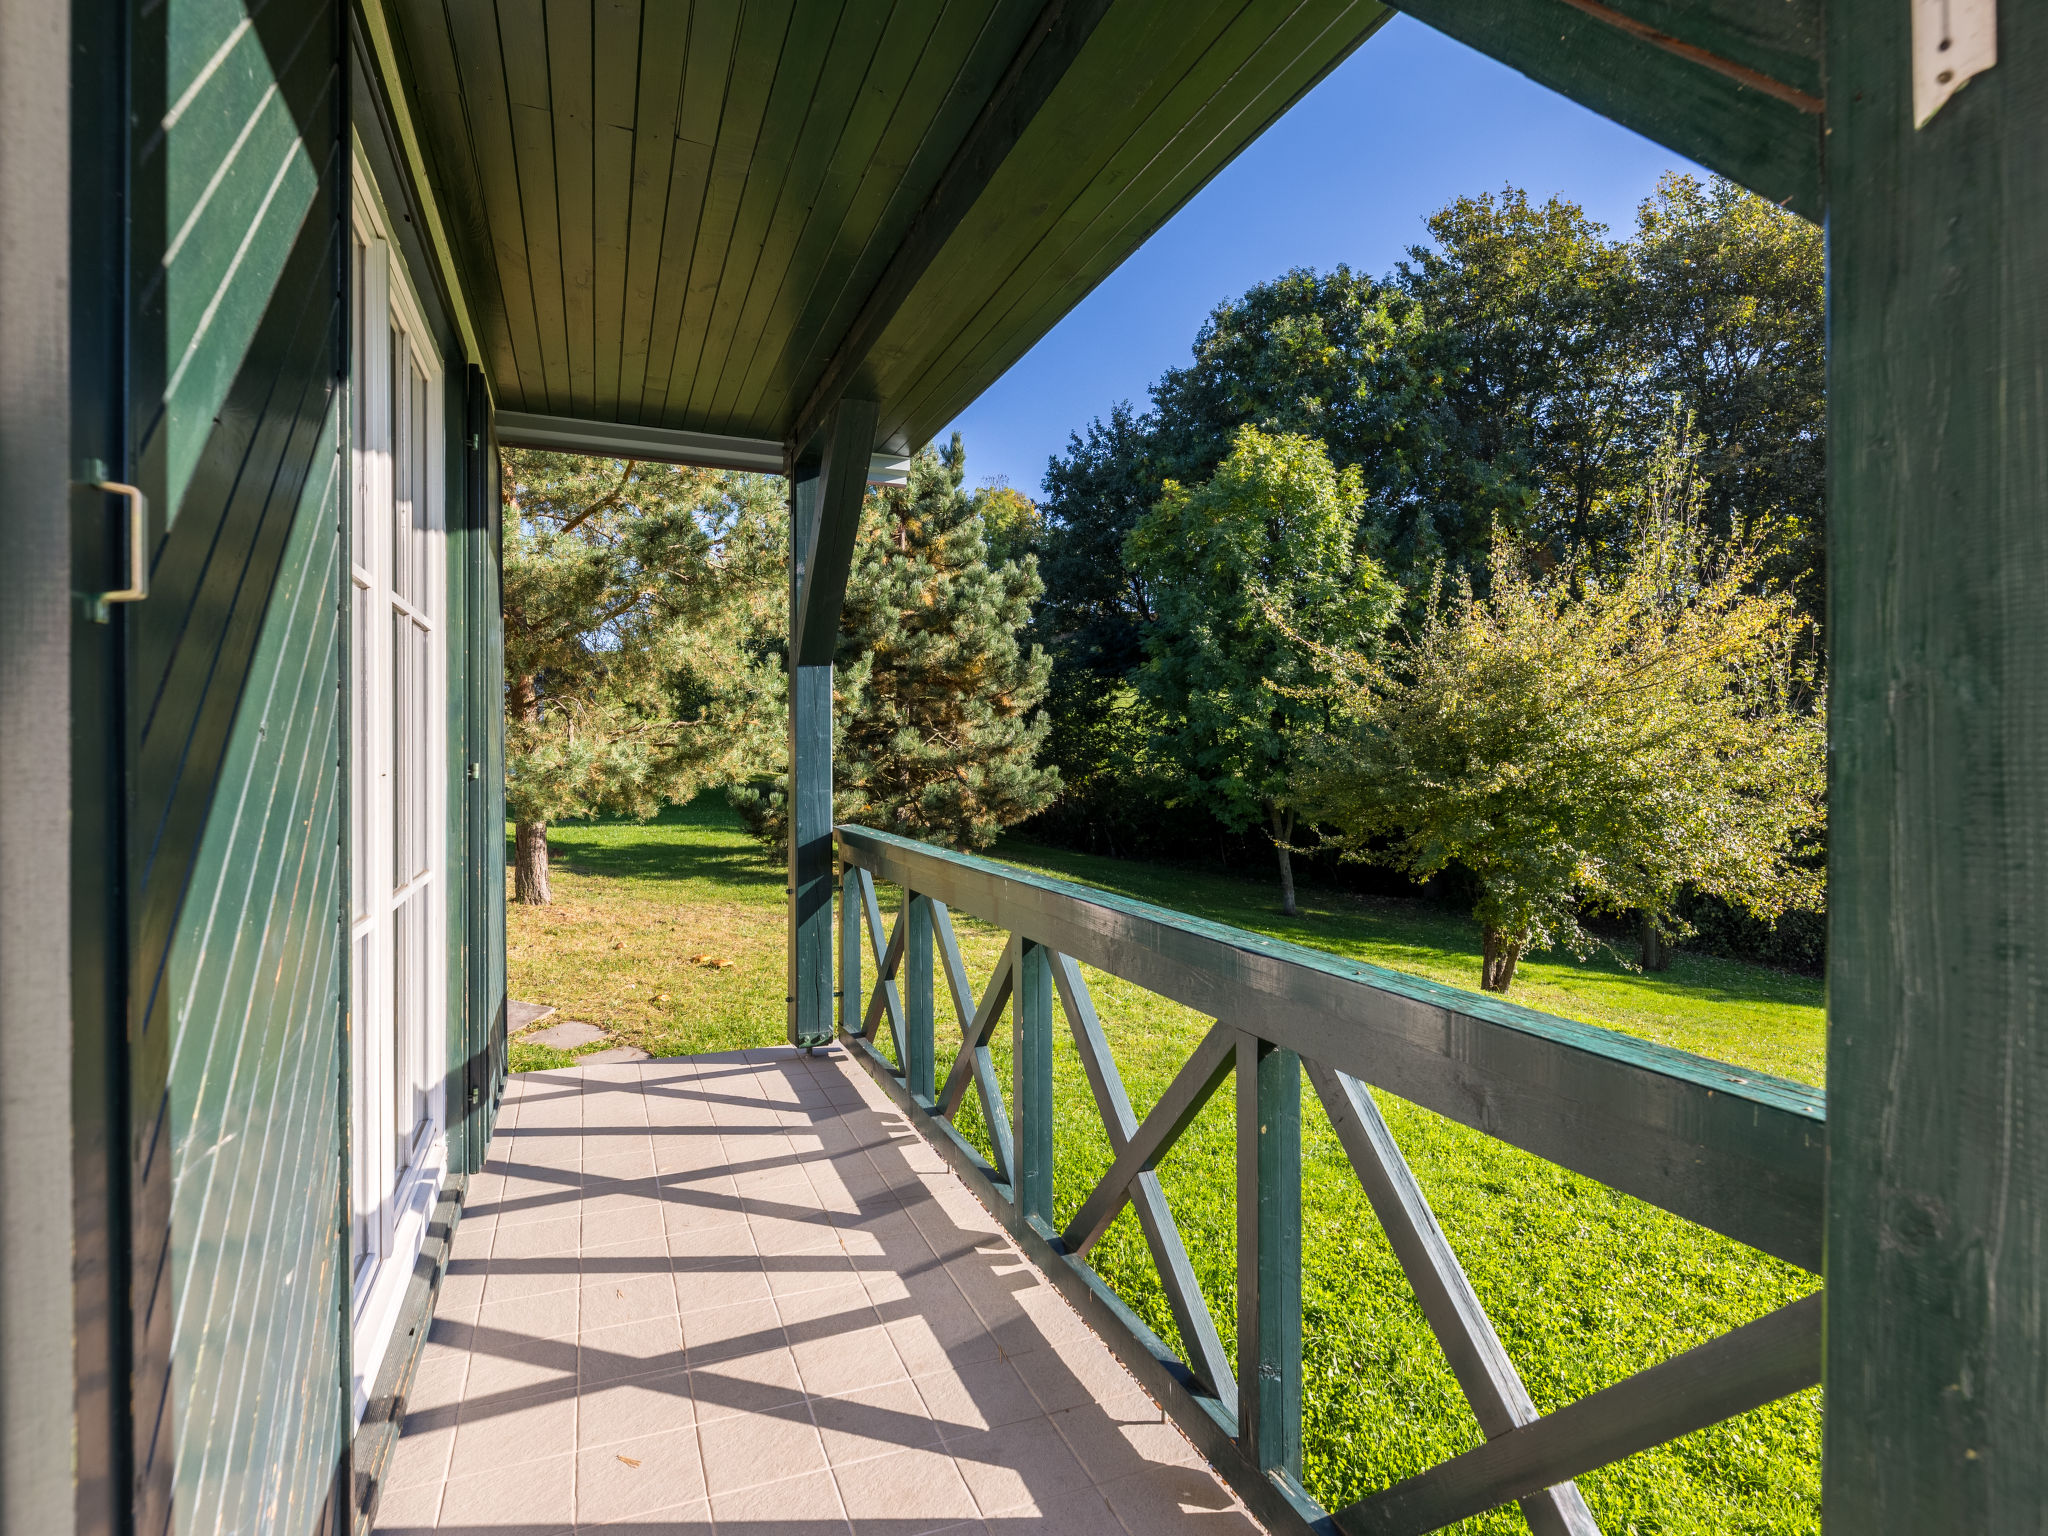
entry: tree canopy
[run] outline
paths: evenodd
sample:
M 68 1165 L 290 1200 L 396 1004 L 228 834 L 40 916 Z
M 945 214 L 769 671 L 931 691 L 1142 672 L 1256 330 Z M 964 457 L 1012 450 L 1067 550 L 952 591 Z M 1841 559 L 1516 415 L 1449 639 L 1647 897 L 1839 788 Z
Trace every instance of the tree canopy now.
M 1182 793 L 1200 800 L 1222 824 L 1237 829 L 1262 820 L 1270 826 L 1279 861 L 1283 909 L 1292 914 L 1295 902 L 1289 851 L 1293 828 L 1293 780 L 1298 742 L 1321 721 L 1322 658 L 1329 647 L 1363 647 L 1392 619 L 1398 595 L 1373 561 L 1358 551 L 1358 523 L 1365 501 L 1356 467 L 1336 471 L 1321 441 L 1299 434 L 1269 435 L 1249 425 L 1239 430 L 1231 453 L 1204 484 L 1190 491 L 1169 480 L 1157 504 L 1137 522 L 1126 540 L 1126 559 L 1154 594 L 1155 618 L 1144 634 L 1146 659 L 1135 675 L 1154 758 L 1170 770 Z
M 760 745 L 760 698 L 772 682 L 746 644 L 780 580 L 777 484 L 756 477 L 508 448 L 504 453 L 504 615 L 507 680 L 507 805 L 516 827 L 516 881 L 521 901 L 548 902 L 545 828 L 553 820 L 597 813 L 644 816 L 743 770 Z
M 1650 467 L 1644 522 L 1627 566 L 1610 576 L 1577 563 L 1540 570 L 1525 547 L 1499 546 L 1484 597 L 1461 578 L 1439 595 L 1415 629 L 1384 653 L 1334 657 L 1335 726 L 1307 746 L 1296 788 L 1301 804 L 1347 857 L 1388 864 L 1420 880 L 1458 862 L 1476 877 L 1484 937 L 1483 986 L 1506 992 L 1519 957 L 1532 947 L 1590 948 L 1581 910 L 1638 911 L 1671 928 L 1680 891 L 1689 885 L 1767 917 L 1819 898 L 1819 874 L 1801 859 L 1824 817 L 1824 720 L 1804 703 L 1812 691 L 1798 656 L 1803 621 L 1789 592 L 1758 592 L 1759 553 L 1714 548 L 1674 509 L 1689 501 L 1685 460 L 1668 448 Z

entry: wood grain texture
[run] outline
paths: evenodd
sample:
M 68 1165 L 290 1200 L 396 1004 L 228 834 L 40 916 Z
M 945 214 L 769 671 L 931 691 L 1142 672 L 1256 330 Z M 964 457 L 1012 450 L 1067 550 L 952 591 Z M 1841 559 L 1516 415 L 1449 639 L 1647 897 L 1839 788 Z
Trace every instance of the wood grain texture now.
M 1822 125 L 1816 115 L 1641 38 L 1565 0 L 1506 0 L 1480 7 L 1453 0 L 1399 0 L 1397 8 L 1586 106 L 1814 220 L 1822 214 Z M 1730 15 L 1729 23 L 1696 29 L 1709 48 L 1738 44 L 1738 52 L 1797 77 L 1784 83 L 1817 95 L 1817 59 L 1801 56 L 1809 7 L 1784 5 L 1787 22 L 1765 28 L 1756 24 L 1757 5 L 1745 3 L 1720 7 L 1641 4 L 1619 8 L 1674 36 L 1691 36 L 1695 16 Z
M 903 449 L 926 440 L 1385 14 L 1369 0 L 1332 8 L 1309 0 L 1206 0 L 1194 9 L 1162 0 L 911 0 L 885 7 L 816 0 L 652 8 L 637 0 L 478 0 L 460 5 L 390 0 L 394 50 L 412 62 L 425 158 L 434 168 L 498 402 L 507 409 L 788 441 L 840 394 L 887 374 L 881 431 Z
M 1827 1414 L 1822 1509 L 1830 1531 L 2039 1531 L 2048 1502 L 2048 633 L 2041 598 L 2048 575 L 2048 291 L 2041 278 L 2048 244 L 2048 9 L 2011 0 L 1998 6 L 1998 64 L 1968 83 L 1922 130 L 1912 129 L 1907 7 L 1846 0 L 1831 10 L 1828 271 L 1831 704 Z

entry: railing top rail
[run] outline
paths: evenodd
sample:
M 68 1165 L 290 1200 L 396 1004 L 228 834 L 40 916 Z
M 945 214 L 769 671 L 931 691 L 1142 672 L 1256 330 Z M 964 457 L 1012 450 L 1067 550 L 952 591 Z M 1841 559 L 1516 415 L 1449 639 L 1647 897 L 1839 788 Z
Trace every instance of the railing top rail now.
M 1795 1082 L 1099 890 L 860 826 L 836 829 L 847 862 L 1311 1058 L 1812 1271 L 1820 1268 L 1825 1136 L 1825 1095 Z

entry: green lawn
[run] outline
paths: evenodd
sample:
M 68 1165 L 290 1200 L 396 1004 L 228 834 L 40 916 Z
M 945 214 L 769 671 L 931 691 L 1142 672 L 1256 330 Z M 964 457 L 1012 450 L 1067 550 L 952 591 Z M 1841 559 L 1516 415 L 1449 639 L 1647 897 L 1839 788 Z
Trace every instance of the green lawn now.
M 1814 1289 L 1814 1278 L 1383 1094 L 1378 1099 L 1539 1407 L 1552 1409 Z M 661 1055 L 778 1041 L 783 1027 L 783 869 L 749 843 L 722 804 L 709 800 L 648 825 L 592 824 L 557 827 L 556 908 L 512 910 L 512 994 L 548 1002 Z M 1304 1286 L 1307 1482 L 1331 1508 L 1477 1444 L 1481 1438 L 1312 1092 L 1304 1102 Z M 1819 984 L 1740 963 L 1681 955 L 1666 975 L 1644 978 L 1613 963 L 1544 955 L 1522 964 L 1515 1001 L 1812 1083 L 1822 1072 L 1823 1010 Z M 1818 1531 L 1819 1403 L 1811 1391 L 1580 1480 L 1609 1534 Z M 1424 905 L 1305 890 L 1299 918 L 1280 918 L 1268 886 L 1212 875 L 1007 844 L 1004 859 L 1218 920 L 1473 989 L 1478 977 L 1478 935 L 1472 923 Z M 1160 1169 L 1169 1198 L 1225 1343 L 1234 1335 L 1234 1168 L 1228 1091 L 1207 1108 Z M 1140 1115 L 1171 1078 L 1208 1021 L 1093 970 L 1087 979 Z M 1057 1210 L 1068 1217 L 1111 1159 L 1075 1054 L 1063 1038 L 1056 1059 Z M 1093 1255 L 1099 1271 L 1164 1338 L 1176 1337 L 1136 1222 L 1126 1211 Z M 975 986 L 991 972 L 1005 935 L 963 917 L 956 925 Z M 1526 1530 L 1512 1509 L 1457 1526 L 1464 1533 Z M 515 1044 L 515 1069 L 560 1064 L 562 1054 Z M 948 1009 L 941 1001 L 940 1073 L 950 1064 Z M 981 1136 L 971 1106 L 962 1129 Z M 1007 1081 L 1005 1031 L 996 1052 Z

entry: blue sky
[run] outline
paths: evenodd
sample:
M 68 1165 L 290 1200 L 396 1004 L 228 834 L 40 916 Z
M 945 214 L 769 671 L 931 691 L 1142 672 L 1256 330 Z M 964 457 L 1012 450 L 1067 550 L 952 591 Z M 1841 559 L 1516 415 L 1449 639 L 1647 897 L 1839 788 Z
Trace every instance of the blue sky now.
M 1386 273 L 1423 235 L 1422 218 L 1458 195 L 1520 185 L 1536 196 L 1564 193 L 1619 235 L 1632 230 L 1635 209 L 1666 170 L 1699 168 L 1404 16 L 1397 16 L 1232 163 L 954 423 L 964 436 L 970 486 L 1001 476 L 1036 497 L 1048 456 L 1063 450 L 1070 434 L 1123 398 L 1144 405 L 1148 385 L 1165 369 L 1185 362 L 1199 324 L 1214 305 L 1296 265 Z

